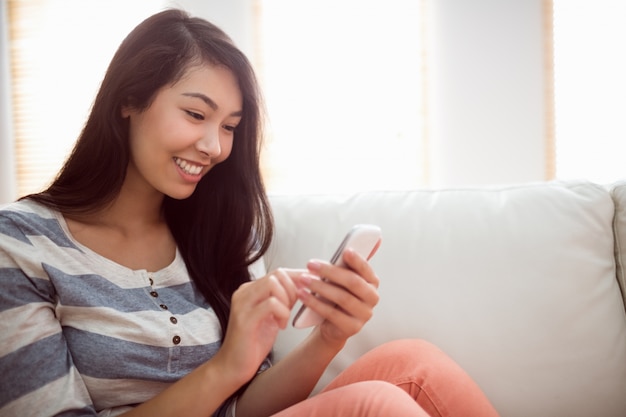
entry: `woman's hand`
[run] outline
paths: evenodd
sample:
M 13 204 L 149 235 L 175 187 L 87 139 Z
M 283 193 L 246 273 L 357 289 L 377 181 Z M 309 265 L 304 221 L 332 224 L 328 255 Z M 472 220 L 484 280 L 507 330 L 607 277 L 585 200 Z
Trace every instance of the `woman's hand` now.
M 297 299 L 297 290 L 294 280 L 294 276 L 301 275 L 303 271 L 277 269 L 264 277 L 241 285 L 234 293 L 232 297 L 228 328 L 221 348 L 214 358 L 221 362 L 225 376 L 231 376 L 241 385 L 252 378 L 270 351 L 275 341 L 278 331 L 285 328 L 288 324 L 291 310 Z
M 310 261 L 307 266 L 310 274 L 297 275 L 295 281 L 299 287 L 297 294 L 299 299 L 306 305 L 325 319 L 319 326 L 320 335 L 329 343 L 342 345 L 348 338 L 357 333 L 373 315 L 373 310 L 379 300 L 378 290 L 379 280 L 366 259 L 362 257 L 352 250 L 348 249 L 343 254 L 343 259 L 348 268 L 341 268 L 322 261 Z M 326 302 L 311 294 L 317 294 L 328 302 Z M 322 276 L 325 280 L 317 279 Z

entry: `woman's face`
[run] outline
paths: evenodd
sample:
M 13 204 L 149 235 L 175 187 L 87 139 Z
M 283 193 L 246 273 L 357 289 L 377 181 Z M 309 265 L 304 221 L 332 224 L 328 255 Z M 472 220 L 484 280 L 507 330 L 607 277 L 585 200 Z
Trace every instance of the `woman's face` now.
M 158 90 L 151 105 L 143 111 L 127 108 L 123 109 L 123 116 L 130 118 L 130 147 L 131 157 L 126 182 L 134 181 L 134 186 L 147 187 L 176 199 L 184 199 L 191 195 L 200 179 L 219 163 L 227 159 L 231 152 L 233 144 L 234 130 L 240 121 L 242 113 L 242 96 L 236 79 L 230 70 L 219 66 L 203 65 L 190 68 L 178 82 Z

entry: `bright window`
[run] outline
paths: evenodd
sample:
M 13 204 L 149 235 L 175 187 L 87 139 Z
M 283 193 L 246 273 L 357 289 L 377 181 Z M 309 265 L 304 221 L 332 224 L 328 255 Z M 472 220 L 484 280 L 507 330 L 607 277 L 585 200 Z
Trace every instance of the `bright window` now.
M 372 189 L 402 189 L 428 185 L 426 106 L 424 15 L 428 0 L 250 0 L 244 4 L 257 5 L 253 59 L 265 93 L 269 118 L 263 168 L 270 193 L 342 192 Z M 78 135 L 108 63 L 122 38 L 142 19 L 174 2 L 166 0 L 7 0 L 11 25 L 12 87 L 17 143 L 18 195 L 36 191 L 47 184 L 60 167 Z M 626 28 L 619 19 L 626 14 L 626 3 L 614 0 L 554 0 L 556 168 L 558 178 L 585 178 L 599 182 L 610 182 L 625 176 L 621 157 L 626 154 L 626 127 L 622 121 L 626 110 L 626 59 L 621 59 Z
M 626 59 L 624 55 L 626 35 L 626 27 L 623 20 L 626 15 L 626 2 L 615 0 L 554 0 L 555 102 L 555 117 L 557 154 L 557 177 L 562 178 L 583 178 L 602 183 L 609 183 L 626 177 L 626 126 L 624 122 L 626 113 Z
M 264 172 L 269 191 L 281 193 L 339 192 L 369 189 L 416 187 L 423 184 L 426 170 L 424 147 L 421 2 L 414 0 L 373 1 L 369 0 L 317 0 L 313 1 L 257 0 L 258 10 L 257 68 L 265 93 L 269 115 L 267 147 L 264 152 Z M 99 1 L 69 0 L 8 0 L 11 35 L 13 97 L 17 143 L 18 195 L 40 190 L 54 177 L 79 134 L 107 65 L 122 38 L 140 21 L 170 3 L 165 0 L 113 0 Z
M 264 169 L 269 191 L 275 193 L 340 193 L 360 190 L 406 188 L 422 185 L 425 181 L 424 147 L 421 2 L 416 0 L 389 0 L 384 2 L 367 0 L 318 0 L 304 1 L 282 0 L 262 0 L 261 4 L 258 72 L 262 81 L 269 116 L 267 148 L 265 154 Z
M 71 0 L 8 0 L 8 7 L 10 22 L 11 67 L 16 145 L 16 160 L 18 184 L 17 191 L 19 196 L 41 190 L 52 180 L 70 151 L 81 130 L 107 66 L 120 42 L 135 25 L 150 14 L 162 9 L 164 2 L 152 0 L 115 0 L 97 1 Z

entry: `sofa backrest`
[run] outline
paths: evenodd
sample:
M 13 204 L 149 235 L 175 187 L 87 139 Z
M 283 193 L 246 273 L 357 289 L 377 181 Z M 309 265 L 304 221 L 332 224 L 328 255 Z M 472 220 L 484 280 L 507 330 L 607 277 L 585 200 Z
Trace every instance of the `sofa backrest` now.
M 356 358 L 378 344 L 397 338 L 423 338 L 435 343 L 462 365 L 484 390 L 503 417 L 556 416 L 586 416 L 623 417 L 626 406 L 626 313 L 616 274 L 613 233 L 614 203 L 605 187 L 584 182 L 553 182 L 494 188 L 369 192 L 346 196 L 271 196 L 276 222 L 276 239 L 264 259 L 266 267 L 303 267 L 309 258 L 329 258 L 345 233 L 356 223 L 374 223 L 383 229 L 383 245 L 371 262 L 381 279 L 381 299 L 373 319 L 347 345 L 330 366 L 319 385 L 325 383 Z M 309 332 L 290 328 L 280 334 L 275 351 L 279 359 Z M 626 217 L 620 217 L 615 233 L 625 233 Z

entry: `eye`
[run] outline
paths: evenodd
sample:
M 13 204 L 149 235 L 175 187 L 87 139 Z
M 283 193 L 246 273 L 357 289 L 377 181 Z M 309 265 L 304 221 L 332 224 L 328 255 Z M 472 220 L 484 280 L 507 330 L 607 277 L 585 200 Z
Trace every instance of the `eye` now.
M 204 116 L 202 114 L 187 110 L 185 110 L 185 114 L 186 113 L 191 117 L 197 120 L 202 121 L 204 120 Z
M 223 127 L 226 131 L 231 132 L 231 133 L 235 131 L 237 127 L 237 125 L 224 125 Z

